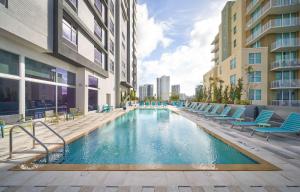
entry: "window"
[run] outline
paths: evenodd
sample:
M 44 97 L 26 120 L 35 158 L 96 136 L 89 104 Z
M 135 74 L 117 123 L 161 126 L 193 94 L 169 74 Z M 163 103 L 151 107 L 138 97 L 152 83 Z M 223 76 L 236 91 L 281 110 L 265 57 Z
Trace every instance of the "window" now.
M 19 75 L 19 56 L 15 54 L 2 50 L 0 50 L 0 73 L 3 73 L 13 75 Z
M 115 7 L 114 9 L 114 4 L 113 0 L 110 0 L 110 8 L 109 6 L 111 14 L 114 15 L 114 11 Z
M 237 17 L 237 16 L 236 12 L 233 16 L 233 21 L 236 21 Z
M 261 100 L 261 90 L 259 89 L 249 89 L 249 99 L 252 100 Z
M 113 40 L 110 39 L 110 44 L 109 48 L 110 52 L 114 55 L 114 44 Z
M 248 77 L 248 81 L 251 83 L 256 83 L 261 82 L 261 71 L 253 71 L 255 72 L 250 72 Z
M 110 21 L 109 28 L 112 34 L 113 36 L 114 34 L 114 24 L 111 18 Z
M 100 1 L 102 0 L 95 0 L 95 6 L 100 14 L 103 20 L 104 18 L 105 20 L 105 8 L 102 2 Z
M 234 34 L 236 34 L 237 30 L 236 26 L 234 26 L 233 31 Z
M 54 82 L 56 81 L 56 68 L 51 66 L 34 60 L 27 58 L 25 58 L 25 76 L 28 77 L 42 80 Z
M 238 41 L 234 40 L 233 45 L 235 48 L 237 46 L 237 42 Z
M 261 64 L 261 53 L 249 53 L 249 64 Z
M 94 88 L 98 88 L 98 78 L 92 76 L 88 76 L 88 86 Z
M 236 75 L 231 75 L 230 78 L 230 84 L 232 85 L 236 85 Z
M 101 41 L 103 41 L 102 36 L 103 38 L 103 30 L 102 29 L 96 21 L 94 21 L 94 31 L 96 35 L 100 40 Z
M 77 9 L 77 0 L 68 0 L 66 1 L 70 4 L 72 8 Z
M 58 112 L 68 112 L 70 108 L 75 108 L 76 104 L 76 89 L 74 88 L 62 86 L 58 86 L 57 89 L 57 107 Z
M 103 55 L 102 57 L 103 53 L 101 52 L 96 48 L 94 48 L 94 58 L 95 62 L 101 65 L 102 67 L 103 63 Z
M 12 80 L 8 79 L 0 78 L 0 115 L 5 115 L 18 114 L 19 112 L 19 81 L 17 80 Z
M 3 4 L 7 9 L 8 7 L 8 0 L 0 0 L 0 4 Z
M 114 61 L 112 60 L 110 60 L 109 71 L 112 73 L 114 73 Z
M 58 68 L 56 69 L 57 77 L 57 82 L 59 83 L 71 85 L 76 85 L 76 75 L 74 73 L 67 71 L 63 69 Z
M 230 69 L 235 69 L 236 67 L 236 58 L 232 58 L 234 59 L 230 60 Z
M 260 48 L 261 46 L 261 45 L 260 41 L 256 41 L 255 43 L 250 46 L 253 48 Z
M 97 110 L 98 106 L 98 92 L 97 90 L 93 90 L 89 89 L 88 92 L 88 111 L 93 111 Z
M 25 93 L 26 107 L 25 112 L 26 116 L 31 116 L 35 119 L 42 118 L 44 117 L 44 112 L 50 110 L 56 110 L 56 86 L 54 85 L 43 84 L 39 83 L 29 82 L 27 81 L 25 85 Z
M 63 35 L 64 39 L 65 39 L 72 43 L 72 44 L 77 45 L 77 31 L 74 26 L 72 26 L 69 22 L 64 19 L 63 20 Z

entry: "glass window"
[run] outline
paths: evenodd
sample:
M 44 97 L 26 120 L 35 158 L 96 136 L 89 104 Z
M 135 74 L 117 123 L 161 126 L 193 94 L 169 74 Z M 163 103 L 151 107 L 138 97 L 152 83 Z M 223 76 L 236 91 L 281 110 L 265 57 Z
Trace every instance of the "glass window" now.
M 94 31 L 96 35 L 103 44 L 105 41 L 105 32 L 103 28 L 101 27 L 100 26 L 95 20 L 94 25 Z
M 95 5 L 100 14 L 103 20 L 104 18 L 105 20 L 105 8 L 102 2 L 100 1 L 102 0 L 95 0 Z
M 98 91 L 96 90 L 88 90 L 88 111 L 92 111 L 97 110 L 98 104 Z
M 57 89 L 57 104 L 58 108 L 57 111 L 60 112 L 69 112 L 70 107 L 71 108 L 75 108 L 76 104 L 76 89 L 74 88 L 62 86 L 58 86 Z
M 252 100 L 261 100 L 261 90 L 259 89 L 249 89 L 249 99 Z
M 88 85 L 89 87 L 98 88 L 98 78 L 92 76 L 88 76 Z
M 112 20 L 113 19 L 110 19 L 109 28 L 112 34 L 113 36 L 114 34 L 114 24 Z
M 3 4 L 7 9 L 8 5 L 8 0 L 0 0 L 0 4 Z
M 234 59 L 230 60 L 230 69 L 235 69 L 236 67 L 236 58 L 232 58 Z
M 76 85 L 76 75 L 73 73 L 60 68 L 58 68 L 56 69 L 57 75 L 57 82 L 60 83 L 71 85 Z
M 114 56 L 114 44 L 113 40 L 110 39 L 110 46 L 109 47 L 110 51 Z
M 77 9 L 77 0 L 67 0 L 68 2 L 73 8 Z
M 234 34 L 236 34 L 237 30 L 236 26 L 234 26 L 233 31 Z
M 114 15 L 114 4 L 113 0 L 110 0 L 110 8 L 109 6 L 111 14 Z
M 8 79 L 0 78 L 0 115 L 5 115 L 18 114 L 19 112 L 19 81 L 17 80 L 12 80 Z
M 55 82 L 55 75 L 56 71 L 55 67 L 50 66 L 46 64 L 40 62 L 27 58 L 25 58 L 25 76 L 28 77 L 43 80 Z
M 104 70 L 104 65 L 105 57 L 104 53 L 100 52 L 97 48 L 94 48 L 94 59 L 95 63 L 100 64 L 100 65 Z
M 112 60 L 110 60 L 110 65 L 109 69 L 111 73 L 114 73 L 114 61 Z
M 19 75 L 19 56 L 15 54 L 2 50 L 0 50 L 0 73 L 2 73 L 14 75 Z
M 31 82 L 26 82 L 25 86 L 26 86 L 25 90 L 26 94 L 25 93 L 26 103 L 26 116 L 31 116 L 36 119 L 37 118 L 43 118 L 44 116 L 44 112 L 50 110 L 54 110 L 55 112 L 56 106 L 56 89 L 55 85 L 50 85 Z
M 261 53 L 249 53 L 248 58 L 249 64 L 261 64 Z
M 237 46 L 237 42 L 238 41 L 234 40 L 233 45 L 235 48 Z
M 230 78 L 230 84 L 235 85 L 236 85 L 236 75 L 231 75 Z
M 261 71 L 253 71 L 255 72 L 250 72 L 248 77 L 248 81 L 251 83 L 256 83 L 261 82 Z
M 253 48 L 260 48 L 261 46 L 261 45 L 260 41 L 256 41 L 255 43 L 250 46 Z
M 237 16 L 236 12 L 233 16 L 233 21 L 236 21 Z
M 63 38 L 67 40 L 72 43 L 72 44 L 77 45 L 77 31 L 69 22 L 64 19 L 63 20 Z

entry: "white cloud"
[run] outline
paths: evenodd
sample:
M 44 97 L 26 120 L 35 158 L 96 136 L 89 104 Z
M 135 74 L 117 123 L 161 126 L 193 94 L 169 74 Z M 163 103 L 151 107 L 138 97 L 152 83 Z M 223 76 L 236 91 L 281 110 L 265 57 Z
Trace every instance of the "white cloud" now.
M 142 57 L 139 58 L 138 69 L 138 80 L 139 84 L 148 83 L 155 83 L 155 78 L 164 75 L 171 75 L 171 84 L 180 84 L 182 92 L 190 95 L 194 95 L 195 86 L 202 81 L 203 74 L 209 70 L 213 64 L 211 61 L 213 55 L 211 53 L 212 46 L 210 45 L 218 31 L 218 27 L 220 23 L 220 11 L 224 4 L 219 5 L 218 10 L 215 3 L 212 3 L 206 7 L 210 10 L 204 10 L 211 13 L 205 17 L 200 15 L 194 22 L 192 30 L 189 34 L 189 39 L 187 44 L 178 46 L 174 51 L 161 54 L 160 58 L 156 60 L 147 60 Z M 153 51 L 159 42 L 163 42 L 164 36 L 163 34 L 164 30 L 162 30 L 162 36 L 159 36 L 158 41 L 156 37 L 152 37 L 152 34 L 148 34 L 145 38 L 149 35 L 150 41 L 155 41 L 151 47 L 151 52 L 149 46 L 148 53 L 146 55 Z M 147 31 L 146 26 L 143 26 L 143 31 Z M 225 0 L 220 0 L 219 3 L 224 1 Z M 153 20 L 149 23 L 155 23 Z M 139 39 L 142 40 L 147 40 L 145 39 Z
M 149 16 L 147 5 L 145 4 L 139 5 L 138 3 L 137 8 L 137 55 L 139 59 L 141 59 L 145 58 L 151 54 L 159 45 L 163 46 L 165 48 L 169 46 L 172 42 L 172 40 L 171 39 L 166 37 L 165 33 L 170 27 L 170 23 L 164 21 L 160 22 L 157 22 L 154 18 Z

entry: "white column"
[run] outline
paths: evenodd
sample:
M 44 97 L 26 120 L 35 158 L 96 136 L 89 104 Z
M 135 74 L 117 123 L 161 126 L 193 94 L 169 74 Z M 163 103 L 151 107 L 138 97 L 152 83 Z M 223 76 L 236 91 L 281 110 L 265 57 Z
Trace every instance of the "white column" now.
M 25 56 L 21 55 L 19 59 L 19 73 L 20 77 L 19 86 L 19 114 L 23 114 L 25 118 L 25 109 L 26 105 L 25 100 Z

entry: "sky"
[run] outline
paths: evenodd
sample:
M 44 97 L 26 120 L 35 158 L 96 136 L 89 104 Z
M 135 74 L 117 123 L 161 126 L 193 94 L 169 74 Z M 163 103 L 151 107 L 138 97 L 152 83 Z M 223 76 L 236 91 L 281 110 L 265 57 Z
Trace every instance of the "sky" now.
M 194 93 L 196 85 L 201 84 L 203 75 L 213 66 L 212 58 L 213 54 L 211 53 L 212 47 L 211 43 L 218 31 L 218 27 L 221 21 L 221 11 L 227 0 L 138 0 L 137 11 L 137 46 L 138 68 L 138 85 L 147 84 L 154 84 L 154 93 L 156 93 L 156 78 L 165 75 L 169 75 L 171 80 L 171 85 L 176 84 L 180 84 L 181 88 L 181 92 L 191 96 Z

